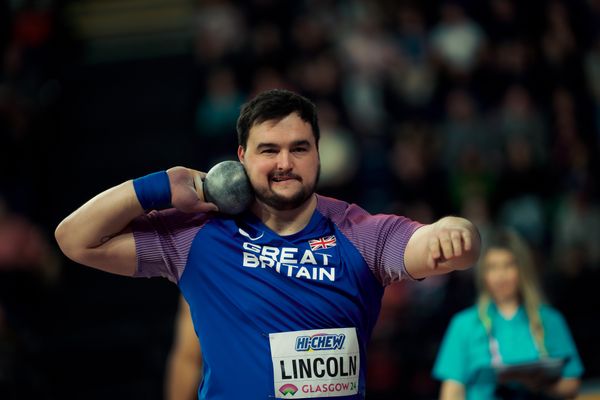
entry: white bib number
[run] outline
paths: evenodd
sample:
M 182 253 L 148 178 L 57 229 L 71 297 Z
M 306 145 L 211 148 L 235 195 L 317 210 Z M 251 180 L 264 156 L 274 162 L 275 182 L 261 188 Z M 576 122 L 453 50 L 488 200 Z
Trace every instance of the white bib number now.
M 305 398 L 345 396 L 357 394 L 360 368 L 360 354 L 357 336 L 355 328 L 338 328 L 334 329 L 309 330 L 277 333 L 269 334 L 274 376 L 274 389 L 276 398 L 291 398 L 298 399 Z

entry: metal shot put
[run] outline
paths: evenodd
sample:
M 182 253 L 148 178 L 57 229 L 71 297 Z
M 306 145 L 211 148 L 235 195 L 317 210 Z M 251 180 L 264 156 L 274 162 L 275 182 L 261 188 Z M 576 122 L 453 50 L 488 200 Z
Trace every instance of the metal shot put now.
M 243 166 L 239 161 L 223 161 L 212 167 L 208 172 L 202 183 L 202 189 L 205 201 L 216 204 L 220 212 L 231 215 L 237 215 L 244 211 L 249 207 L 253 200 L 253 191 Z

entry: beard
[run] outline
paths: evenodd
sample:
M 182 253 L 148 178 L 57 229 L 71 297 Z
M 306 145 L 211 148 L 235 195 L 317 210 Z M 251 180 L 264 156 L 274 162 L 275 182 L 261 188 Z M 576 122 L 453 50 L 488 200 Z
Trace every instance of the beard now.
M 298 191 L 290 197 L 282 196 L 278 194 L 268 187 L 264 189 L 260 189 L 253 187 L 256 198 L 265 204 L 277 210 L 283 211 L 286 210 L 291 210 L 299 207 L 309 199 L 315 191 L 320 175 L 320 164 L 313 184 L 309 187 L 302 185 Z M 291 175 L 292 178 L 300 180 L 300 178 L 296 175 Z M 276 174 L 274 174 L 268 178 L 270 182 Z

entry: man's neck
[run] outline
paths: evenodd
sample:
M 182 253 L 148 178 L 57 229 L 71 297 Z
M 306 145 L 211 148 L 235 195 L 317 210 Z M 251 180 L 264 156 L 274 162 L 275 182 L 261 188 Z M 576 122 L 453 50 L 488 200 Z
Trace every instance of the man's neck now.
M 254 202 L 251 210 L 265 225 L 278 234 L 282 236 L 286 236 L 294 234 L 305 228 L 308 224 L 313 214 L 316 207 L 317 201 L 316 195 L 314 194 L 300 206 L 291 210 L 277 210 L 259 201 Z

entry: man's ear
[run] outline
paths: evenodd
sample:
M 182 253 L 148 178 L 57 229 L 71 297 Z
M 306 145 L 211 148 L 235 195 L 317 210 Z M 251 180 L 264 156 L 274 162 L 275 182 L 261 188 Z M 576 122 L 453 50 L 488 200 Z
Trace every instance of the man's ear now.
M 240 145 L 238 147 L 237 153 L 239 161 L 243 164 L 244 164 L 245 152 L 244 148 Z

